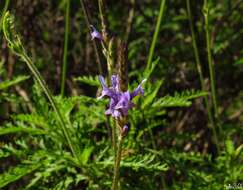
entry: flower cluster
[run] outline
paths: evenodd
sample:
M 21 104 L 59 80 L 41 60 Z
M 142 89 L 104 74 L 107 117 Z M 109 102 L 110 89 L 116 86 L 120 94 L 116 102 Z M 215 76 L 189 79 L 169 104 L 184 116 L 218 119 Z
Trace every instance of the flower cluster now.
M 132 101 L 133 98 L 139 94 L 144 95 L 144 91 L 142 87 L 142 84 L 147 80 L 145 79 L 143 80 L 134 91 L 130 93 L 129 91 L 123 92 L 120 89 L 119 75 L 112 75 L 111 80 L 111 87 L 108 87 L 105 82 L 105 80 L 103 76 L 99 76 L 99 79 L 103 89 L 102 92 L 101 96 L 99 98 L 107 97 L 110 98 L 109 108 L 107 109 L 105 113 L 106 115 L 110 115 L 115 118 L 117 119 L 128 114 L 128 110 L 134 107 L 134 103 Z

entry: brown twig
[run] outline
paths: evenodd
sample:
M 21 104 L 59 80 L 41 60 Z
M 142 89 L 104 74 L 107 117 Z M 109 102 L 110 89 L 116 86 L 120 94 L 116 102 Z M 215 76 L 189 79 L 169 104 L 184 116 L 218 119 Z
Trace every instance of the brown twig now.
M 131 6 L 131 8 L 130 8 L 127 20 L 127 24 L 126 31 L 125 35 L 124 40 L 126 43 L 129 39 L 129 37 L 132 27 L 133 20 L 135 13 L 135 0 L 130 0 Z

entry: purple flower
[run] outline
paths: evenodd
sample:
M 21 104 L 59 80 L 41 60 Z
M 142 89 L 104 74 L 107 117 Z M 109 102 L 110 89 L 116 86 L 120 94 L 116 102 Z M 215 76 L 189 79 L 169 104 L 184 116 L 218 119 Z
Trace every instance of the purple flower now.
M 138 95 L 141 94 L 143 96 L 144 95 L 144 91 L 142 87 L 142 85 L 145 81 L 146 82 L 147 79 L 143 79 L 142 81 L 138 86 L 131 94 L 131 98 L 133 98 Z
M 133 106 L 134 108 L 134 103 L 130 101 L 132 100 L 130 95 L 129 91 L 123 93 L 122 94 L 119 99 L 115 107 L 116 110 L 120 110 L 120 112 L 124 115 L 128 115 L 128 110 L 132 108 Z
M 99 76 L 99 79 L 103 89 L 100 97 L 97 98 L 100 99 L 104 97 L 106 97 L 110 98 L 109 108 L 107 109 L 105 113 L 106 115 L 110 115 L 115 118 L 117 119 L 117 118 L 128 115 L 128 110 L 134 107 L 134 103 L 132 101 L 133 98 L 139 94 L 144 95 L 144 90 L 142 89 L 142 85 L 146 80 L 145 78 L 131 94 L 129 91 L 123 92 L 120 90 L 120 86 L 119 79 L 118 75 L 112 75 L 111 80 L 111 87 L 108 87 L 105 82 L 105 79 L 101 76 Z
M 103 38 L 100 32 L 99 33 L 93 25 L 90 25 L 92 31 L 91 34 L 91 38 L 92 40 L 96 38 L 97 39 L 101 41 L 103 40 Z

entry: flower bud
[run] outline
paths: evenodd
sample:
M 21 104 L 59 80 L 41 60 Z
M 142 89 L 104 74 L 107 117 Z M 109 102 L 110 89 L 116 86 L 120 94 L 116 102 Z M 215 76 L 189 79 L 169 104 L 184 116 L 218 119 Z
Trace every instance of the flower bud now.
M 122 129 L 122 132 L 121 133 L 124 138 L 127 134 L 129 130 L 129 127 L 126 125 L 124 125 Z

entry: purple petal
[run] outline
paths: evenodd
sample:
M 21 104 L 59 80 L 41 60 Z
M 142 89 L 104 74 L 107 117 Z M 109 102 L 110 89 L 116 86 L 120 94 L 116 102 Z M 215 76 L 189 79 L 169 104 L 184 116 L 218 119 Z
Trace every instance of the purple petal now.
M 108 115 L 112 115 L 114 117 L 118 117 L 118 114 L 120 117 L 120 112 L 119 114 L 117 110 L 115 110 L 115 106 L 117 105 L 119 98 L 117 96 L 119 95 L 115 94 L 117 95 L 113 97 L 110 98 L 109 108 L 106 110 L 105 114 Z
M 117 110 L 114 110 L 112 114 L 113 117 L 117 118 L 121 117 L 121 113 Z
M 103 38 L 102 35 L 99 33 L 93 25 L 90 25 L 90 26 L 92 30 L 91 34 L 91 38 L 92 40 L 96 38 L 97 39 L 101 40 L 102 42 Z
M 102 99 L 103 97 L 108 96 L 110 97 L 111 95 L 111 91 L 107 88 L 105 89 L 103 89 L 101 94 L 102 95 L 98 97 L 98 99 Z
M 113 115 L 111 116 L 117 118 L 121 117 L 121 113 L 119 111 L 114 109 L 114 110 L 109 109 L 107 110 L 106 110 L 105 114 L 108 115 Z
M 103 88 L 108 88 L 105 82 L 105 80 L 103 76 L 102 75 L 98 75 L 100 76 L 98 77 L 101 84 Z
M 144 91 L 142 87 L 142 84 L 147 80 L 146 79 L 142 80 L 142 81 L 138 86 L 131 94 L 131 99 L 132 99 L 136 96 L 140 94 L 143 95 L 144 95 Z
M 104 96 L 113 97 L 114 95 L 114 91 L 113 90 L 108 88 L 105 82 L 105 81 L 104 77 L 100 75 L 99 78 L 99 80 L 101 84 L 103 89 L 102 90 L 101 96 L 97 98 L 100 99 L 104 97 Z
M 107 115 L 111 115 L 113 117 L 117 118 L 121 117 L 121 113 L 117 110 L 112 110 L 108 111 L 107 109 L 106 113 L 112 113 Z
M 119 109 L 128 107 L 129 106 L 130 98 L 130 94 L 128 90 L 127 92 L 123 93 L 122 94 L 120 97 L 118 102 L 115 108 L 115 109 Z
M 112 114 L 112 110 L 110 109 L 109 109 L 105 111 L 106 116 L 107 115 L 111 115 Z
M 115 109 L 116 104 L 118 103 L 118 100 L 113 98 L 110 99 L 109 109 L 113 109 L 111 110 Z
M 111 116 L 117 118 L 121 117 L 121 113 L 117 110 L 113 109 L 109 109 L 105 111 L 105 114 L 108 115 L 113 115 Z
M 116 106 L 115 105 L 115 109 L 120 111 L 123 115 L 128 115 L 128 110 L 134 106 L 134 104 L 129 100 L 131 100 L 130 98 L 130 94 L 128 90 L 127 92 L 123 93 L 122 94 L 120 97 L 118 102 Z
M 128 115 L 128 110 L 134 107 L 134 102 L 133 104 L 130 100 L 127 105 L 125 106 L 127 107 L 123 107 L 119 109 L 122 113 L 124 116 Z
M 120 88 L 119 81 L 119 76 L 117 75 L 112 75 L 111 77 L 111 81 L 113 89 L 114 89 L 118 92 Z

